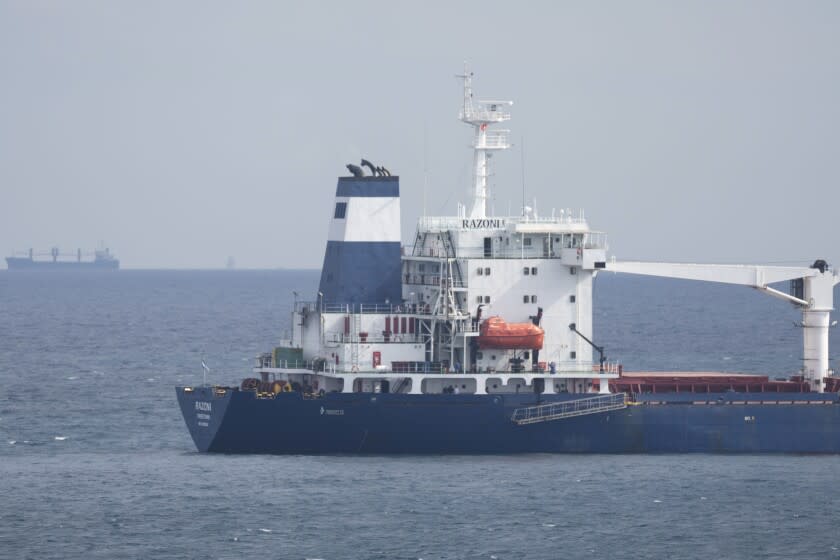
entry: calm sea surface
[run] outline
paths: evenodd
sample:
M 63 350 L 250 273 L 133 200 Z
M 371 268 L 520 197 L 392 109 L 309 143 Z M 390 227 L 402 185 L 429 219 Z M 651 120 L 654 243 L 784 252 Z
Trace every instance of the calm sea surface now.
M 237 383 L 248 371 L 253 356 L 272 347 L 288 327 L 292 290 L 311 295 L 319 279 L 316 271 L 215 272 L 123 271 L 112 274 L 41 274 L 0 272 L 0 558 L 240 558 L 325 559 L 786 558 L 840 558 L 840 456 L 569 456 L 329 457 L 217 456 L 196 453 L 175 401 L 174 385 L 201 383 L 201 359 L 211 367 L 210 382 Z M 603 274 L 596 279 L 595 339 L 606 346 L 608 355 L 633 370 L 695 369 L 789 375 L 801 365 L 801 331 L 792 325 L 800 316 L 790 305 L 744 288 Z M 832 332 L 832 351 L 840 353 L 840 336 Z

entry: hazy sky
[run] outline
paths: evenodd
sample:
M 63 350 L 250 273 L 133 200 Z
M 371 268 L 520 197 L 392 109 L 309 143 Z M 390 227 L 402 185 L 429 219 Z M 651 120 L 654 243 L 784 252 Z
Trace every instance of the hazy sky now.
M 233 255 L 239 268 L 320 267 L 337 175 L 346 174 L 344 164 L 366 157 L 401 176 L 403 239 L 409 239 L 423 207 L 424 166 L 428 168 L 427 213 L 453 214 L 457 200 L 469 200 L 471 129 L 457 120 L 462 86 L 454 77 L 469 60 L 477 97 L 514 99 L 511 135 L 517 146 L 497 158 L 492 193 L 498 215 L 521 206 L 522 142 L 524 138 L 526 189 L 542 214 L 554 207 L 584 208 L 592 228 L 608 232 L 611 252 L 620 258 L 715 262 L 810 262 L 821 256 L 840 265 L 838 225 L 840 195 L 840 3 L 836 2 L 424 2 L 41 2 L 0 0 L 0 252 L 60 245 L 66 252 L 107 242 L 126 267 L 216 268 Z

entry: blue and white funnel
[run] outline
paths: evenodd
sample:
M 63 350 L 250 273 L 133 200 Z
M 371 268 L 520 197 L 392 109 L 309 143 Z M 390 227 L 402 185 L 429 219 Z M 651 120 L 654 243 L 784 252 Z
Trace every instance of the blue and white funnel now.
M 319 287 L 323 304 L 398 304 L 401 300 L 401 264 L 399 178 L 395 176 L 339 177 L 336 192 L 336 196 Z

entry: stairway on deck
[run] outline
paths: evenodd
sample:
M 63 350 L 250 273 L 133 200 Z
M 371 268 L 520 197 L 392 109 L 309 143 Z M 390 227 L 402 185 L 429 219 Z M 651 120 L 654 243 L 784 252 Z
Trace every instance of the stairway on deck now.
M 623 409 L 627 407 L 624 393 L 612 394 L 553 403 L 520 408 L 515 409 L 511 417 L 512 421 L 519 425 L 523 425 L 556 420 Z

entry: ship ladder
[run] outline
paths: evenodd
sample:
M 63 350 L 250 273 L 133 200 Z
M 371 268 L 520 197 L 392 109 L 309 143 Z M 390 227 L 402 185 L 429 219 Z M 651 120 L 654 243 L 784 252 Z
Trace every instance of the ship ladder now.
M 515 409 L 511 417 L 512 421 L 519 425 L 531 424 L 593 414 L 595 414 L 624 409 L 627 405 L 625 392 L 612 394 L 533 406 Z
M 351 343 L 351 365 L 353 371 L 358 371 L 359 367 L 359 349 L 360 341 L 361 321 L 361 310 L 357 313 L 355 309 L 353 309 L 353 329 Z
M 463 287 L 464 285 L 461 269 L 457 256 L 451 234 L 451 231 L 447 231 L 446 236 L 444 239 L 448 258 L 455 259 L 452 264 L 454 269 L 454 277 L 451 279 L 455 281 L 451 285 L 458 287 Z
M 396 384 L 394 388 L 391 392 L 397 394 L 397 393 L 401 393 L 403 389 L 407 386 L 411 379 L 407 377 L 400 379 L 400 381 Z

